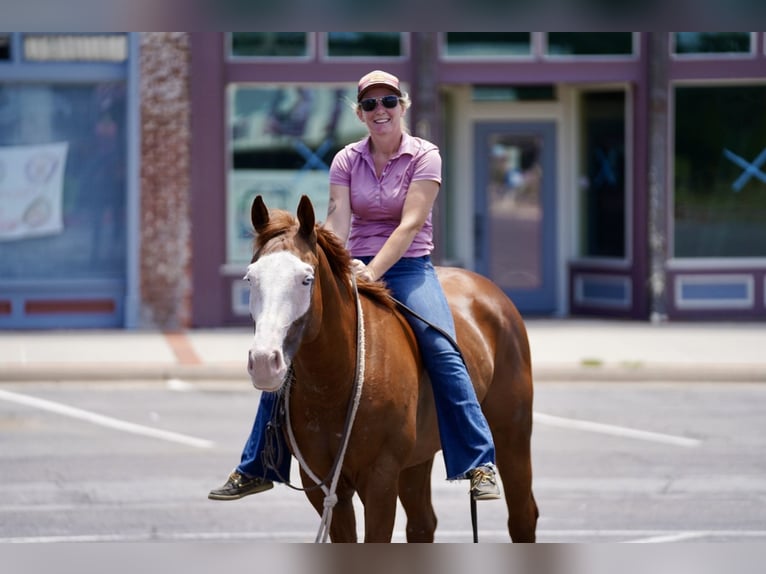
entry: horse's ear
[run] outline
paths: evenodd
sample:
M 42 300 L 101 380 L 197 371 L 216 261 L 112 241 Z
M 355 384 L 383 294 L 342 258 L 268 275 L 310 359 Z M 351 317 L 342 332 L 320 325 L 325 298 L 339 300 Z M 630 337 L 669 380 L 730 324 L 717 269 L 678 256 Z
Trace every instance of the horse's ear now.
M 269 223 L 269 213 L 261 195 L 255 196 L 255 198 L 251 207 L 251 221 L 256 232 L 258 233 Z
M 312 244 L 316 242 L 315 219 L 315 214 L 313 206 L 308 196 L 302 195 L 299 203 L 297 212 L 300 225 L 300 234 L 308 240 Z

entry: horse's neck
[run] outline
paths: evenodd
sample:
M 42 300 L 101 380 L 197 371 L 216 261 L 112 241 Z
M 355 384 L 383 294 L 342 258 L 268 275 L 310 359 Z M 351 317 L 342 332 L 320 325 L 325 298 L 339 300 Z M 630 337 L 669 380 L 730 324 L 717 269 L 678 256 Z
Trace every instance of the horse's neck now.
M 331 401 L 336 396 L 341 402 L 347 401 L 356 371 L 357 332 L 356 304 L 354 299 L 333 275 L 322 255 L 318 271 L 318 279 L 315 290 L 318 286 L 318 300 L 312 304 L 312 313 L 317 313 L 311 320 L 320 322 L 317 335 L 309 340 L 304 340 L 295 358 L 297 385 L 296 392 L 317 393 L 325 400 Z

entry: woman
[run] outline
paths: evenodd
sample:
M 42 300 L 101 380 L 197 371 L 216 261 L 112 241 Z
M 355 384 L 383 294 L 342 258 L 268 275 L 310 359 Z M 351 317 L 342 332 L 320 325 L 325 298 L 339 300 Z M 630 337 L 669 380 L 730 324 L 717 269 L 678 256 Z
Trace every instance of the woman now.
M 376 69 L 359 80 L 356 113 L 369 132 L 368 136 L 338 152 L 330 167 L 330 201 L 324 226 L 346 243 L 353 258 L 354 271 L 358 276 L 373 280 L 383 280 L 396 298 L 433 324 L 455 336 L 452 315 L 430 259 L 433 248 L 432 210 L 441 182 L 441 158 L 437 147 L 424 139 L 411 136 L 405 128 L 404 117 L 410 105 L 409 97 L 401 91 L 398 77 Z M 433 385 L 441 441 L 448 480 L 471 479 L 470 492 L 475 500 L 500 498 L 494 466 L 494 443 L 461 356 L 445 336 L 416 318 L 406 316 L 418 340 L 424 364 Z M 220 500 L 235 499 L 272 488 L 273 482 L 289 476 L 289 456 L 283 457 L 278 470 L 266 469 L 260 457 L 267 442 L 266 426 L 275 402 L 273 394 L 263 393 L 253 430 L 244 450 L 241 463 L 221 488 L 211 491 L 209 498 Z

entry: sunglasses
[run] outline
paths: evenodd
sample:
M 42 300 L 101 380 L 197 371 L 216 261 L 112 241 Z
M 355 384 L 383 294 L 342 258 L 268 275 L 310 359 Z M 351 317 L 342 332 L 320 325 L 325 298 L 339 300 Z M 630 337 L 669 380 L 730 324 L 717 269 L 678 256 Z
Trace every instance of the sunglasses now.
M 399 97 L 395 95 L 388 95 L 378 98 L 369 98 L 361 100 L 360 103 L 361 108 L 367 113 L 376 109 L 378 102 L 382 104 L 384 108 L 393 109 L 399 104 Z

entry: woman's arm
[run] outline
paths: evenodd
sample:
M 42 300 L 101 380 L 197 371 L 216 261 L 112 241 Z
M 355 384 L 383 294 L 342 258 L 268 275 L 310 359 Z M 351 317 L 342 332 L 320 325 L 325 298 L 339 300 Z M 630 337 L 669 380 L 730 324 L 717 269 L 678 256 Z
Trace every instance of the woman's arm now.
M 438 182 L 430 180 L 418 180 L 411 183 L 404 203 L 401 221 L 389 237 L 376 255 L 359 275 L 371 280 L 377 280 L 406 253 L 415 237 L 427 219 L 431 211 L 440 187 Z
M 345 246 L 350 232 L 351 215 L 350 196 L 350 187 L 336 184 L 331 184 L 327 215 L 323 228 L 333 232 L 341 241 Z

